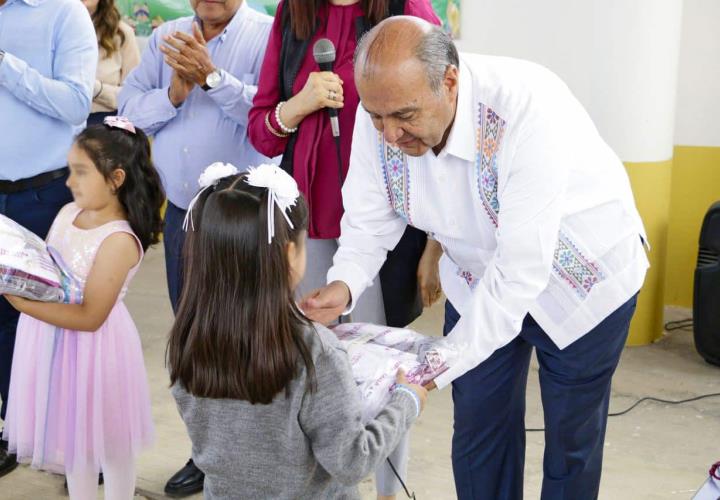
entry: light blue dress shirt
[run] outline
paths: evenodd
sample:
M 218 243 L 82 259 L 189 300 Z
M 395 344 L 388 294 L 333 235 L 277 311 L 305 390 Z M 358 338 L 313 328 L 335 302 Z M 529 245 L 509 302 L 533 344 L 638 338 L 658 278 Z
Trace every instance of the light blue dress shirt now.
M 98 57 L 97 39 L 88 11 L 79 0 L 8 0 L 0 9 L 0 49 L 6 52 L 0 66 L 0 179 L 13 181 L 27 178 L 65 166 L 67 162 L 66 157 L 74 137 L 84 126 L 91 107 L 92 94 Z
M 215 67 L 221 70 L 221 83 L 215 88 L 205 91 L 196 86 L 182 105 L 176 109 L 169 100 L 168 93 L 173 71 L 165 62 L 159 47 L 164 44 L 163 37 L 179 30 L 192 35 L 192 16 L 165 23 L 154 31 L 142 56 L 141 62 L 127 77 L 118 98 L 120 114 L 127 116 L 134 124 L 153 136 L 153 160 L 161 175 L 168 199 L 179 208 L 186 209 L 198 189 L 198 177 L 207 166 L 218 161 L 232 164 L 242 171 L 249 166 L 272 161 L 252 148 L 247 136 L 248 113 L 251 107 L 273 19 L 252 9 L 244 3 L 223 32 L 206 43 Z

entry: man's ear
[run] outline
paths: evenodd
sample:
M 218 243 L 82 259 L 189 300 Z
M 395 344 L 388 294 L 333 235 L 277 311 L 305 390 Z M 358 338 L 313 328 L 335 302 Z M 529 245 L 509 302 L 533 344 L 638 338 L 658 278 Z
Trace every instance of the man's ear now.
M 444 86 L 449 95 L 453 96 L 457 95 L 459 83 L 459 71 L 456 66 L 451 64 L 447 68 L 445 72 L 443 83 Z

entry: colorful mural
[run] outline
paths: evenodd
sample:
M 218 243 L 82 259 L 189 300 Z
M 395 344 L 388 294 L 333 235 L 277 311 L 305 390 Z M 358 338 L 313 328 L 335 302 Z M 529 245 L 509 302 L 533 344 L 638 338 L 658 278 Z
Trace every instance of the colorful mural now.
M 125 21 L 135 28 L 136 35 L 143 37 L 148 37 L 154 28 L 166 21 L 193 14 L 188 0 L 115 0 L 117 5 Z M 454 38 L 460 38 L 460 0 L 431 0 L 434 10 L 442 20 L 443 26 L 447 32 L 451 33 Z M 246 0 L 250 6 L 261 12 L 274 16 L 279 0 Z

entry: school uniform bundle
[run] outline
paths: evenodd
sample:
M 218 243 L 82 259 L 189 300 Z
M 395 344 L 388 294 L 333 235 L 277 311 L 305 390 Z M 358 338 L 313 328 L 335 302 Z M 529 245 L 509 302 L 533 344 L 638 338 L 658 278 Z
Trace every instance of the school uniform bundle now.
M 348 323 L 338 325 L 332 329 L 339 341 L 341 346 L 348 354 L 354 378 L 362 397 L 364 422 L 373 419 L 382 409 L 389 400 L 398 369 L 402 368 L 410 384 L 424 385 L 448 369 L 457 358 L 457 352 L 440 345 L 437 338 L 427 337 L 409 329 L 403 329 L 364 323 Z
M 82 287 L 67 269 L 58 253 L 46 245 L 44 241 L 33 233 L 5 216 L 0 215 L 0 294 L 9 294 L 39 301 L 65 303 L 82 303 Z

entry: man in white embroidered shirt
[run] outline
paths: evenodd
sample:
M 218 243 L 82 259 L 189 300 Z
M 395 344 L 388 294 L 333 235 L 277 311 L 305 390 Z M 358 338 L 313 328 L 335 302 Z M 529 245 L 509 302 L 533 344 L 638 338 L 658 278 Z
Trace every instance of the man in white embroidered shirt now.
M 431 25 L 412 18 L 392 18 L 378 25 L 360 43 L 356 54 L 355 77 L 362 104 L 358 111 L 348 177 L 342 190 L 345 207 L 340 245 L 328 277 L 329 285 L 305 298 L 302 307 L 311 318 L 326 323 L 346 311 L 378 272 L 388 250 L 394 248 L 407 223 L 429 232 L 442 246 L 441 277 L 446 296 L 445 343 L 462 353 L 459 361 L 433 383 L 441 389 L 452 382 L 455 415 L 452 457 L 457 494 L 460 499 L 519 499 L 523 493 L 525 387 L 532 348 L 537 349 L 546 433 L 542 499 L 585 499 L 598 497 L 611 379 L 622 350 L 648 264 L 643 245 L 644 231 L 622 163 L 601 138 L 588 115 L 561 80 L 545 68 L 522 60 L 459 54 L 448 36 Z

